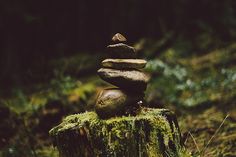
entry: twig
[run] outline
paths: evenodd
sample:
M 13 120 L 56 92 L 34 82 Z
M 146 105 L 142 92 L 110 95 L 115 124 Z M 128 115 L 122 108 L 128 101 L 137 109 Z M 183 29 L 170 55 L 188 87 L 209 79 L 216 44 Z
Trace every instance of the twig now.
M 184 144 L 185 146 L 188 140 L 189 134 L 189 131 L 186 136 L 186 138 L 184 142 Z
M 210 139 L 206 145 L 201 151 L 200 156 L 204 153 L 209 145 L 212 141 L 213 139 L 217 134 L 223 125 L 226 120 L 229 116 L 230 115 L 226 115 L 226 116 L 220 125 Z
M 168 154 L 165 150 L 165 154 L 169 157 L 172 157 Z
M 191 137 L 192 138 L 195 145 L 197 149 L 198 153 L 200 153 L 200 150 L 196 141 L 194 137 L 191 133 L 192 132 L 188 132 L 188 133 Z

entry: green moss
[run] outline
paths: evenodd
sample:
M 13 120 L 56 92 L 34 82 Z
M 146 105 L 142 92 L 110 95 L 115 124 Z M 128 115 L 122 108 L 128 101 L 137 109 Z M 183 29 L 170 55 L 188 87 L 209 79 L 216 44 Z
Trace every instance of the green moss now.
M 165 109 L 149 109 L 145 108 L 136 116 L 130 116 L 116 117 L 105 120 L 100 119 L 95 112 L 88 112 L 80 114 L 71 115 L 64 119 L 60 125 L 50 130 L 50 134 L 53 138 L 57 147 L 62 157 L 72 157 L 80 155 L 83 156 L 88 152 L 92 155 L 97 156 L 139 156 L 141 157 L 146 156 L 150 157 L 167 156 L 182 156 L 184 148 L 181 142 L 180 133 L 175 117 L 171 112 Z
M 44 157 L 58 157 L 59 155 L 57 150 L 51 147 L 44 147 L 40 149 L 37 149 L 37 153 L 36 151 L 37 156 Z

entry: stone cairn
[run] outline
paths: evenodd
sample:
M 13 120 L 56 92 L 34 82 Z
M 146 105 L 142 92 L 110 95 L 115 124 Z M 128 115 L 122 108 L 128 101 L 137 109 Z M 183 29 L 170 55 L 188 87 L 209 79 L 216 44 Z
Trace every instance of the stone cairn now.
M 145 67 L 147 61 L 140 59 L 136 59 L 136 52 L 134 48 L 125 44 L 126 40 L 121 34 L 117 34 L 112 38 L 113 44 L 107 47 L 111 57 L 102 61 L 102 68 L 98 70 L 99 76 L 104 80 L 116 86 L 116 87 L 104 89 L 98 96 L 95 108 L 96 113 L 94 112 L 88 112 L 71 115 L 65 118 L 61 124 L 50 130 L 50 134 L 53 139 L 53 143 L 58 147 L 60 157 L 165 157 L 169 156 L 180 157 L 185 157 L 190 156 L 184 147 L 181 139 L 181 135 L 175 115 L 167 109 L 158 109 L 143 107 L 138 107 L 142 104 L 144 97 L 144 92 L 150 77 L 140 70 Z
M 105 89 L 99 93 L 96 103 L 95 109 L 98 115 L 102 118 L 107 118 L 115 116 L 126 115 L 131 114 L 135 114 L 139 106 L 143 104 L 144 95 L 144 91 L 146 90 L 148 79 L 149 81 L 149 76 L 139 69 L 144 68 L 147 62 L 142 59 L 137 59 L 137 51 L 132 47 L 126 44 L 126 38 L 118 33 L 113 36 L 112 40 L 113 44 L 106 47 L 107 48 L 110 58 L 102 61 L 102 67 L 98 71 L 98 75 L 105 81 L 117 87 Z

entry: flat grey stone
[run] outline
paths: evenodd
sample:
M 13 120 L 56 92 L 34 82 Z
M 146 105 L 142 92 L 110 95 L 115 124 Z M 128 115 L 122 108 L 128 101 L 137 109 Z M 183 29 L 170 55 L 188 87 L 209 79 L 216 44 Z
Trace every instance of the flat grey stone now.
M 142 59 L 104 59 L 106 60 L 102 61 L 102 66 L 106 68 L 124 69 L 141 69 L 145 67 L 147 62 L 148 61 L 146 61 Z
M 137 55 L 136 50 L 132 47 L 122 43 L 117 43 L 119 44 L 115 44 L 107 46 L 108 51 L 110 54 L 112 58 L 119 58 L 128 59 L 132 58 L 135 59 Z
M 136 92 L 141 92 L 145 91 L 147 84 L 147 83 L 149 80 L 149 76 L 143 72 L 138 70 L 119 70 L 107 68 L 102 68 L 98 70 L 98 74 L 103 80 L 121 88 L 125 90 Z

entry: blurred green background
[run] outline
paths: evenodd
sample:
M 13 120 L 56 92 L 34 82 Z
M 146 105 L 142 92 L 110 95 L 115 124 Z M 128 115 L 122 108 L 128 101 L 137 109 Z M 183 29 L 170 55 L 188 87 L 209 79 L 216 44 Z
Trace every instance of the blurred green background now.
M 0 0 L 0 133 L 0 156 L 7 157 L 49 157 L 58 156 L 57 150 L 53 148 L 51 140 L 48 135 L 49 129 L 58 124 L 67 115 L 92 110 L 95 102 L 96 95 L 100 90 L 108 85 L 95 75 L 101 61 L 106 57 L 105 49 L 114 34 L 119 32 L 126 36 L 129 44 L 134 46 L 139 52 L 139 57 L 149 60 L 145 70 L 152 75 L 146 94 L 146 100 L 150 107 L 168 108 L 174 111 L 177 115 L 187 149 L 195 156 L 236 156 L 236 38 L 236 0 L 147 0 L 94 1 L 88 0 L 67 1 L 57 0 L 46 0 L 36 1 L 24 0 L 20 1 L 14 0 Z

